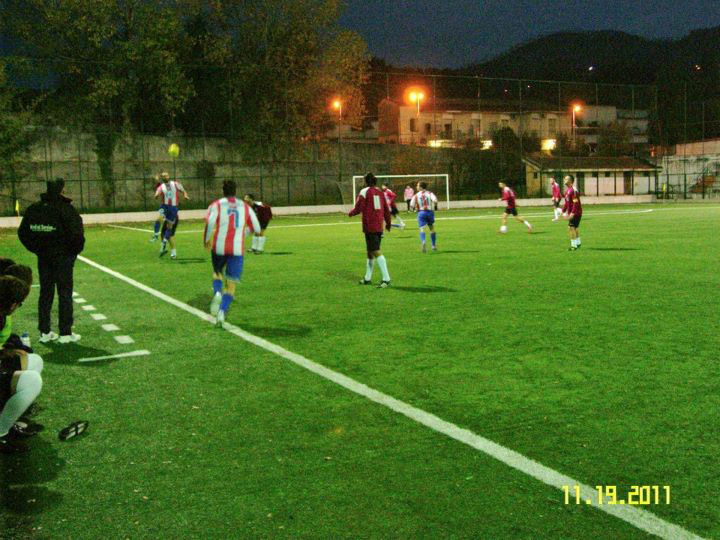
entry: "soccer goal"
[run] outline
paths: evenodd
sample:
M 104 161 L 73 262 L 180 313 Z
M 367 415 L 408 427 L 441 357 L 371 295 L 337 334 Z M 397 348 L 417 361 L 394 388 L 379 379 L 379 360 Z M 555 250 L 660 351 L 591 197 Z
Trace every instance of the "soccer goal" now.
M 404 201 L 403 192 L 408 183 L 415 190 L 417 182 L 427 181 L 429 190 L 438 196 L 439 203 L 442 199 L 440 194 L 444 190 L 446 207 L 450 210 L 449 174 L 414 174 L 412 175 L 375 175 L 380 183 L 385 183 L 398 195 L 398 204 Z M 364 184 L 364 175 L 356 175 L 352 176 L 353 202 L 356 200 L 358 191 Z

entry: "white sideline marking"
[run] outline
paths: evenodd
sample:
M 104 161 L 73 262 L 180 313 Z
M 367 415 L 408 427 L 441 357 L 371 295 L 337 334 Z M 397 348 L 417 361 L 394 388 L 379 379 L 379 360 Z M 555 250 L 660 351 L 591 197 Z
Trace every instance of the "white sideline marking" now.
M 631 506 L 599 505 L 598 492 L 593 488 L 483 437 L 440 418 L 430 413 L 389 396 L 355 380 L 243 330 L 229 323 L 224 323 L 223 329 L 258 347 L 282 357 L 293 363 L 372 401 L 403 415 L 418 423 L 478 450 L 525 474 L 559 490 L 566 486 L 579 485 L 581 499 L 590 499 L 594 508 L 616 517 L 640 529 L 665 539 L 703 539 L 687 530 L 664 520 L 648 511 Z M 213 316 L 82 256 L 77 256 L 81 261 L 211 324 L 216 323 Z
M 96 309 L 94 306 L 90 305 L 83 305 L 82 308 L 83 310 L 88 311 L 95 311 Z
M 102 320 L 106 320 L 107 318 L 104 314 L 94 313 L 92 313 L 91 316 L 93 319 L 97 321 Z
M 319 223 L 309 224 L 277 225 L 272 227 L 272 229 L 290 228 L 321 227 L 326 226 L 348 226 L 357 225 L 358 221 L 347 221 L 343 222 Z M 473 220 L 500 219 L 502 212 L 490 215 L 470 216 L 444 217 L 437 217 L 435 221 L 456 220 Z M 599 212 L 584 212 L 584 216 L 612 215 L 619 214 L 640 214 L 653 212 L 656 209 L 645 209 L 641 210 L 623 210 Z M 126 226 L 114 225 L 111 224 L 107 227 L 119 228 L 147 233 L 151 233 L 153 230 Z M 525 217 L 547 217 L 553 214 L 549 211 L 541 213 L 529 214 L 521 214 Z M 179 231 L 175 234 L 194 234 L 204 232 L 204 230 L 189 230 Z M 501 206 L 496 210 L 503 210 Z M 411 220 L 412 216 L 407 219 Z
M 41 286 L 38 284 L 33 284 L 35 285 L 31 285 L 31 288 L 38 288 Z
M 81 304 L 86 303 L 86 301 L 84 298 L 76 297 L 73 299 L 75 303 Z
M 114 331 L 118 331 L 119 329 L 119 327 L 114 324 L 102 324 L 102 328 L 106 331 L 112 332 Z
M 73 297 L 77 297 L 80 296 L 79 293 L 73 291 L 72 295 Z M 38 285 L 37 285 L 38 287 L 40 286 Z
M 117 342 L 121 344 L 129 344 L 134 343 L 134 339 L 132 337 L 124 335 L 119 335 L 121 336 L 116 336 L 114 337 Z
M 138 350 L 130 352 L 96 357 L 84 358 L 79 359 L 78 362 L 90 362 L 103 360 L 117 358 L 132 357 L 150 355 L 150 351 L 146 350 Z

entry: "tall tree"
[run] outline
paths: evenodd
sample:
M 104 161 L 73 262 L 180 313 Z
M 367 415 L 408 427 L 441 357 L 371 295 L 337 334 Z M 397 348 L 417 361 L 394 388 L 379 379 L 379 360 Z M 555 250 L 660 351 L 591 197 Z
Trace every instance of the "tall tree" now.
M 108 205 L 114 193 L 112 157 L 120 132 L 136 129 L 169 130 L 173 124 L 173 118 L 182 108 L 193 91 L 181 65 L 181 28 L 175 1 L 148 2 L 143 0 L 71 0 L 64 2 L 49 0 L 6 0 L 0 12 L 2 23 L 1 30 L 18 41 L 21 54 L 32 57 L 38 67 L 53 74 L 57 82 L 54 98 L 48 101 L 53 107 L 49 111 L 61 123 L 96 131 L 96 148 L 103 184 L 104 199 Z

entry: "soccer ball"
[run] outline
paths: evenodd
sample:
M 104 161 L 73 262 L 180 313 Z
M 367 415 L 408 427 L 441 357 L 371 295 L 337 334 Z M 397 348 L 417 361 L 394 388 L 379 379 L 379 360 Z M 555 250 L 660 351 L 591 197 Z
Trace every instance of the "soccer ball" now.
M 507 232 L 507 226 L 501 226 L 499 232 L 504 234 L 505 233 Z

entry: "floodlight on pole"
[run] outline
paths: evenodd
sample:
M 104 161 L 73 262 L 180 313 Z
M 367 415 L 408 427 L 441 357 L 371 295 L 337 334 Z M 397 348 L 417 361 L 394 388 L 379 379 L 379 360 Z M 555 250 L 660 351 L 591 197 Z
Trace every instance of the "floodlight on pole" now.
M 419 117 L 421 101 L 425 98 L 424 92 L 420 91 L 412 91 L 407 95 L 411 103 L 416 103 L 417 107 L 417 116 Z
M 572 131 L 573 139 L 575 138 L 576 128 L 577 128 L 576 119 L 576 115 L 582 111 L 583 109 L 581 104 L 576 103 L 572 107 Z

